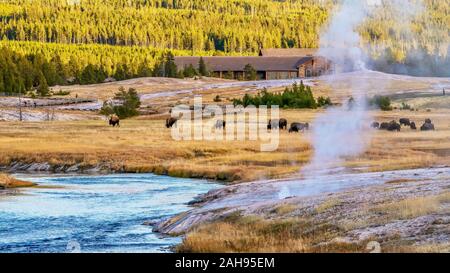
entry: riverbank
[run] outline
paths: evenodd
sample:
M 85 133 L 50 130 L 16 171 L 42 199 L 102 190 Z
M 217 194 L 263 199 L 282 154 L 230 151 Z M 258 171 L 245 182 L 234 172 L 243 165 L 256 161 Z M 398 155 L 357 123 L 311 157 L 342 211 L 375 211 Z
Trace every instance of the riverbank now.
M 441 167 L 403 171 L 381 172 L 362 174 L 337 174 L 318 176 L 301 180 L 266 181 L 236 185 L 213 191 L 196 200 L 196 208 L 157 225 L 154 230 L 169 234 L 186 234 L 183 243 L 176 248 L 180 252 L 367 252 L 367 244 L 373 241 L 380 245 L 383 252 L 436 252 L 449 251 L 450 203 L 450 167 Z

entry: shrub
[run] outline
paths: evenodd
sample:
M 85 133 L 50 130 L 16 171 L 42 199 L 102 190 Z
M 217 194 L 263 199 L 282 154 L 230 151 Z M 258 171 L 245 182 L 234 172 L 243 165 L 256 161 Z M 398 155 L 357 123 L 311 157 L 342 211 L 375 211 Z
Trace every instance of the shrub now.
M 321 105 L 316 101 L 309 86 L 305 86 L 302 82 L 300 85 L 294 84 L 291 88 L 287 88 L 281 93 L 269 93 L 266 88 L 261 92 L 254 96 L 247 94 L 246 93 L 242 99 L 234 99 L 233 101 L 234 105 L 242 105 L 245 107 L 251 105 L 258 107 L 262 105 L 268 106 L 272 106 L 277 105 L 282 108 L 297 108 L 295 109 L 307 108 L 314 109 Z M 328 98 L 326 99 L 322 98 L 321 103 L 330 103 L 331 105 L 331 100 Z
M 369 103 L 371 106 L 375 106 L 384 111 L 392 111 L 393 109 L 393 107 L 391 105 L 391 101 L 389 97 L 385 96 L 381 96 L 377 95 L 372 98 Z
M 121 118 L 127 118 L 135 116 L 139 114 L 138 110 L 141 104 L 139 97 L 135 89 L 131 88 L 127 91 L 122 87 L 120 87 L 119 92 L 115 94 L 114 100 L 121 102 L 119 105 L 116 105 L 111 102 L 105 102 L 100 112 L 101 114 L 106 115 L 116 114 Z

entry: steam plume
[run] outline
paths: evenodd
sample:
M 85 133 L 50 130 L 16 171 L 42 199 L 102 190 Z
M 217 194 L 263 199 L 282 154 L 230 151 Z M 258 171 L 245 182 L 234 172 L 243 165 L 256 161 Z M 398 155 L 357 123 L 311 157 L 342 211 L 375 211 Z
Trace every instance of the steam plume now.
M 326 113 L 318 117 L 314 123 L 312 135 L 312 141 L 315 153 L 311 163 L 305 170 L 323 170 L 331 167 L 338 163 L 346 157 L 358 155 L 365 151 L 370 137 L 370 130 L 367 129 L 371 119 L 370 113 L 367 109 L 365 94 L 369 87 L 365 81 L 357 77 L 351 77 L 351 90 L 352 102 L 346 101 L 342 102 L 342 107 L 335 107 L 328 109 Z M 409 10 L 406 12 L 402 12 L 398 19 L 404 23 L 406 18 L 410 18 L 416 9 L 407 9 L 408 3 L 413 2 L 417 4 L 418 0 L 390 0 L 386 6 L 382 0 L 343 0 L 338 10 L 332 18 L 327 28 L 322 32 L 319 55 L 323 56 L 332 61 L 336 66 L 336 71 L 344 72 L 349 71 L 357 71 L 366 72 L 366 60 L 364 46 L 357 29 L 382 5 L 386 8 L 394 10 Z M 335 76 L 329 76 L 327 81 L 334 90 Z

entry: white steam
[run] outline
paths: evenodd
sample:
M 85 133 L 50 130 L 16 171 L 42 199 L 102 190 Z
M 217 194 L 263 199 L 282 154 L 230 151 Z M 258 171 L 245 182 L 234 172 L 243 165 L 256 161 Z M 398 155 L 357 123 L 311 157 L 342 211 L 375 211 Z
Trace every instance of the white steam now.
M 304 169 L 305 173 L 309 171 L 325 171 L 339 163 L 346 157 L 356 156 L 364 152 L 370 139 L 370 126 L 371 120 L 370 111 L 367 111 L 367 99 L 365 95 L 370 88 L 365 80 L 357 77 L 353 77 L 350 84 L 352 101 L 343 101 L 341 107 L 332 107 L 314 121 L 312 135 L 312 143 L 314 147 L 314 155 L 310 165 Z M 418 4 L 419 0 L 395 0 L 386 2 L 379 0 L 343 0 L 338 10 L 333 16 L 329 24 L 321 36 L 319 55 L 325 57 L 334 63 L 336 72 L 357 71 L 366 72 L 365 46 L 360 36 L 357 29 L 381 6 L 390 10 L 409 10 L 401 13 L 400 20 L 411 17 L 414 12 L 410 11 L 417 9 L 415 4 L 413 9 L 408 9 L 408 3 L 413 2 Z M 328 78 L 328 84 L 334 89 L 334 76 Z

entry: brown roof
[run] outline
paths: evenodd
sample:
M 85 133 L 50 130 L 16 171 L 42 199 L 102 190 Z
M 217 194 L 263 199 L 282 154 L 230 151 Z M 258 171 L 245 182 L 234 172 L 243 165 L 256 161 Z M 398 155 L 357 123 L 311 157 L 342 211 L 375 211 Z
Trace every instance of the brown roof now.
M 215 57 L 202 57 L 209 71 L 220 71 L 224 72 L 231 71 L 243 71 L 245 66 L 248 64 L 252 65 L 257 71 L 297 71 L 300 65 L 312 59 L 312 57 L 240 57 L 226 57 L 219 56 Z M 198 68 L 200 57 L 175 57 L 175 62 L 178 68 L 182 69 L 192 64 L 194 68 Z
M 291 56 L 311 56 L 316 54 L 318 50 L 319 49 L 309 48 L 275 48 L 273 49 L 261 49 L 260 52 L 260 56 L 272 57 Z

